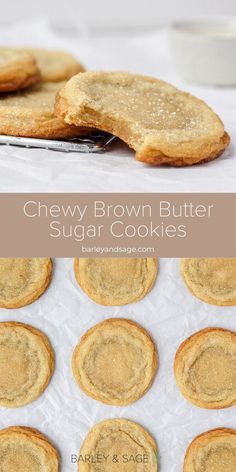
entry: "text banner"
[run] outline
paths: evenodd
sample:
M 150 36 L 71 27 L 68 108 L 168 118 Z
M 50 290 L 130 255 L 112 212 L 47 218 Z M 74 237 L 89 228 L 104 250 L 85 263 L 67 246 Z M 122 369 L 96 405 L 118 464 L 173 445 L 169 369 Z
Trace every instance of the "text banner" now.
M 146 257 L 155 255 L 165 257 L 236 257 L 236 223 L 235 218 L 236 194 L 150 194 L 123 194 L 87 194 L 83 193 L 71 194 L 2 194 L 0 199 L 1 242 L 0 257 L 38 257 L 42 256 L 61 257 Z

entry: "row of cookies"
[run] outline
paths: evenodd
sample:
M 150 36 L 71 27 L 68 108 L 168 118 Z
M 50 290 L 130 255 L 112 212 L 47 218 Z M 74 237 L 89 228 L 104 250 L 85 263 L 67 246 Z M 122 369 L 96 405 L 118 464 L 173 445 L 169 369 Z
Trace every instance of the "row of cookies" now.
M 218 328 L 206 328 L 192 335 L 181 344 L 175 356 L 174 369 L 175 377 L 180 390 L 187 400 L 199 407 L 211 409 L 217 409 L 229 407 L 236 403 L 236 376 L 236 333 L 231 331 Z M 191 293 L 203 301 L 218 306 L 236 306 L 236 280 L 235 259 L 184 259 L 181 263 L 181 271 L 186 284 Z M 232 471 L 236 470 L 236 431 L 222 427 L 202 434 L 193 440 L 186 453 L 183 470 L 187 472 L 199 472 L 204 471 L 215 472 Z
M 156 442 L 148 432 L 138 424 L 125 419 L 110 419 L 97 424 L 90 430 L 83 443 L 78 455 L 73 453 L 73 463 L 78 463 L 78 472 L 94 472 L 98 471 L 109 472 L 115 470 L 122 472 L 126 470 L 145 472 L 157 472 L 159 468 L 157 454 L 158 454 Z M 59 472 L 60 464 L 60 456 L 55 446 L 39 431 L 32 428 L 20 426 L 13 426 L 0 431 L 0 454 L 1 472 Z M 194 439 L 187 450 L 183 468 L 183 472 L 234 472 L 236 468 L 236 430 L 219 428 L 202 434 Z
M 155 345 L 148 333 L 140 326 L 128 320 L 120 319 L 109 319 L 89 330 L 82 338 L 73 355 L 73 371 L 78 383 L 87 394 L 106 403 L 116 405 L 125 405 L 131 403 L 142 396 L 152 383 L 157 368 L 158 360 Z M 195 404 L 207 408 L 221 408 L 233 405 L 236 401 L 235 333 L 217 328 L 208 328 L 197 333 L 182 343 L 176 354 L 175 363 L 175 374 L 178 385 L 184 396 Z M 144 296 L 152 288 L 157 272 L 157 259 L 75 259 L 75 271 L 77 279 L 85 291 L 93 299 L 100 303 L 114 305 L 131 302 Z M 50 259 L 3 259 L 0 264 L 1 306 L 14 308 L 29 303 L 40 296 L 49 284 L 52 271 L 52 263 Z M 234 280 L 234 259 L 210 260 L 214 267 L 214 272 L 208 270 L 209 260 L 206 268 L 206 259 L 202 261 L 209 288 L 213 283 L 222 304 L 222 292 L 224 297 L 224 303 L 233 304 L 232 292 L 234 288 L 231 283 L 230 298 L 225 299 L 229 294 L 229 285 L 224 282 Z M 185 270 L 194 263 L 199 267 L 199 260 L 186 259 L 181 262 Z M 142 368 L 144 373 L 142 385 L 138 386 L 137 379 L 140 379 Z M 207 290 L 207 284 L 203 286 L 200 276 L 200 290 Z M 9 325 L 3 323 L 1 327 L 4 334 L 4 327 L 8 333 Z M 116 381 L 114 381 L 114 372 L 116 372 Z M 50 358 L 54 358 L 51 351 Z M 14 367 L 12 376 L 14 380 Z M 211 371 L 211 376 L 206 374 Z M 15 325 L 13 331 L 17 331 Z
M 75 379 L 85 393 L 94 398 L 108 404 L 124 406 L 134 402 L 144 395 L 151 385 L 158 366 L 158 358 L 154 342 L 147 332 L 139 325 L 132 321 L 124 319 L 108 319 L 88 330 L 82 337 L 79 343 L 74 350 L 72 358 L 72 366 Z M 55 366 L 55 358 L 53 348 L 47 336 L 35 327 L 15 321 L 0 322 L 0 406 L 12 408 L 22 407 L 37 399 L 44 392 L 52 377 Z
M 74 376 L 78 384 L 85 393 L 91 397 L 108 405 L 125 406 L 134 402 L 143 396 L 152 385 L 158 366 L 158 356 L 156 346 L 150 335 L 142 326 L 131 320 L 120 318 L 112 318 L 104 321 L 89 329 L 81 338 L 73 353 L 72 360 L 72 365 Z M 193 335 L 182 343 L 176 353 L 174 365 L 175 378 L 182 393 L 189 401 L 198 406 L 210 409 L 217 409 L 229 407 L 236 404 L 236 333 L 227 330 L 216 328 L 207 328 Z M 54 371 L 54 352 L 50 342 L 45 334 L 33 327 L 19 322 L 0 322 L 0 406 L 13 408 L 22 406 L 30 403 L 41 395 L 48 385 Z
M 202 100 L 181 91 L 167 83 L 158 79 L 125 72 L 110 72 L 86 71 L 70 54 L 33 49 L 24 50 L 0 48 L 0 92 L 24 89 L 31 85 L 27 91 L 0 96 L 0 134 L 41 138 L 71 138 L 90 133 L 97 129 L 114 134 L 135 150 L 137 160 L 154 165 L 167 164 L 175 166 L 191 165 L 217 158 L 229 146 L 230 138 L 221 120 Z M 38 83 L 42 78 L 44 83 L 32 85 Z
M 120 306 L 139 301 L 152 289 L 155 283 L 158 271 L 158 262 L 156 258 L 76 258 L 74 262 L 75 277 L 82 290 L 96 303 L 109 306 Z M 209 259 L 205 258 L 181 259 L 181 272 L 186 285 L 193 295 L 207 303 L 219 306 L 231 306 L 236 305 L 236 258 L 215 258 Z M 33 302 L 47 289 L 52 277 L 52 260 L 48 258 L 1 258 L 0 263 L 0 307 L 9 308 L 18 308 Z

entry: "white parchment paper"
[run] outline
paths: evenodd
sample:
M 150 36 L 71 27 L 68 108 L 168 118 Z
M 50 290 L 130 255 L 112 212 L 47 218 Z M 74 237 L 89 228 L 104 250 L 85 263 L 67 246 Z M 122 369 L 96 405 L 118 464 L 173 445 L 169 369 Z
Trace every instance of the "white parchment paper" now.
M 198 434 L 209 429 L 222 426 L 236 428 L 236 406 L 223 410 L 204 410 L 190 404 L 182 396 L 175 383 L 173 372 L 173 361 L 176 350 L 181 342 L 190 335 L 199 330 L 208 327 L 222 327 L 236 331 L 236 307 L 215 307 L 204 303 L 192 296 L 183 283 L 179 269 L 179 259 L 161 259 L 158 278 L 152 291 L 140 302 L 122 307 L 103 307 L 94 303 L 85 295 L 77 284 L 74 277 L 72 259 L 56 259 L 54 263 L 54 275 L 50 287 L 40 299 L 29 306 L 16 310 L 0 309 L 0 321 L 15 320 L 30 324 L 44 331 L 49 337 L 56 353 L 56 371 L 49 386 L 43 395 L 35 402 L 23 408 L 13 409 L 0 408 L 0 428 L 12 425 L 28 425 L 38 428 L 52 440 L 60 451 L 62 459 L 61 472 L 77 472 L 77 466 L 71 463 L 71 454 L 77 454 L 83 439 L 92 425 L 104 419 L 118 417 L 127 418 L 138 422 L 148 429 L 158 443 L 161 472 L 181 472 L 186 448 L 192 439 Z M 71 356 L 74 348 L 82 334 L 93 325 L 110 317 L 124 317 L 137 321 L 150 332 L 158 347 L 160 366 L 153 386 L 144 397 L 129 407 L 115 407 L 104 405 L 86 396 L 75 383 L 71 370 Z
M 198 86 L 181 82 L 175 70 L 168 44 L 168 34 L 165 29 L 131 33 L 125 30 L 118 34 L 106 32 L 95 35 L 79 24 L 77 33 L 69 29 L 62 31 L 54 29 L 44 19 L 25 23 L 21 22 L 10 26 L 0 27 L 0 43 L 4 45 L 23 45 L 64 49 L 74 53 L 88 69 L 107 70 L 123 70 L 150 75 L 166 80 L 182 89 L 194 94 L 205 101 L 219 114 L 232 138 L 231 147 L 217 160 L 209 163 L 188 168 L 151 167 L 135 161 L 133 152 L 120 142 L 113 144 L 112 149 L 104 155 L 93 155 L 72 153 L 66 154 L 53 151 L 15 148 L 0 146 L 0 191 L 73 192 L 81 191 L 90 192 L 140 192 L 164 192 L 168 191 L 177 192 L 235 192 L 236 170 L 236 154 L 235 150 L 236 132 L 236 89 Z

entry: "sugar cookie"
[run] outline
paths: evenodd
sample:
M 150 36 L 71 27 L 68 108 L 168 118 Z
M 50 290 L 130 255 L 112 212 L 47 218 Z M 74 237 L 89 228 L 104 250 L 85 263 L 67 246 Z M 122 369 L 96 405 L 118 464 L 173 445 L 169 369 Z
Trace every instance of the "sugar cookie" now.
M 54 139 L 69 138 L 76 137 L 87 132 L 84 128 L 79 128 L 67 125 L 62 119 L 57 117 L 54 113 L 54 104 L 56 94 L 64 83 L 41 83 L 31 87 L 23 92 L 12 94 L 5 94 L 0 97 L 0 134 L 27 137 Z
M 78 126 L 86 126 L 110 132 L 120 138 L 136 151 L 137 160 L 153 165 L 168 164 L 176 166 L 190 165 L 214 159 L 220 155 L 228 145 L 230 140 L 219 117 L 202 101 L 164 82 L 154 78 L 122 72 L 98 72 L 90 71 L 75 76 L 67 83 L 57 96 L 56 105 L 56 113 L 65 119 L 66 123 Z
M 188 449 L 185 458 L 183 472 L 234 472 L 236 469 L 236 431 L 231 429 L 223 428 L 219 428 L 207 432 L 200 435 L 193 440 Z
M 14 408 L 23 406 L 30 403 L 38 398 L 44 391 L 48 385 L 54 371 L 54 353 L 48 338 L 39 330 L 31 326 L 16 322 L 0 322 L 0 406 Z
M 196 333 L 182 343 L 177 351 L 175 358 L 174 369 L 176 381 L 184 397 L 192 403 L 202 408 L 217 409 L 229 407 L 236 404 L 236 333 L 226 330 L 218 328 L 207 328 Z
M 100 422 L 92 428 L 83 442 L 80 452 L 80 457 L 96 457 L 98 453 L 101 459 L 101 464 L 91 463 L 79 462 L 78 467 L 78 472 L 97 472 L 98 470 L 104 472 L 115 472 L 129 470 L 133 472 L 157 472 L 158 468 L 157 451 L 157 447 L 155 441 L 146 430 L 139 425 L 131 421 L 124 419 L 113 419 Z M 139 457 L 140 462 L 132 463 L 132 457 Z M 112 460 L 115 456 L 120 462 Z
M 77 281 L 86 294 L 97 303 L 102 305 L 119 306 L 139 301 L 150 291 L 154 284 L 156 278 L 158 267 L 157 258 L 81 258 L 75 259 L 74 268 Z
M 9 92 L 14 91 L 25 88 L 37 82 L 41 79 L 40 73 L 35 59 L 30 53 L 17 50 L 13 48 L 6 48 L 0 47 L 0 92 Z
M 87 331 L 82 337 L 73 354 L 72 365 L 75 378 L 77 382 L 85 393 L 95 399 L 107 404 L 123 406 L 133 403 L 145 394 L 152 384 L 157 368 L 158 360 L 155 345 L 149 334 L 139 325 L 131 320 L 114 318 L 105 320 Z
M 210 304 L 221 306 L 231 306 L 236 305 L 236 258 L 192 258 L 188 259 L 182 259 L 181 264 L 181 270 L 184 281 L 191 292 L 198 298 Z
M 32 48 L 28 48 L 24 50 L 26 51 L 36 58 L 41 74 L 43 82 L 59 82 L 70 79 L 74 75 L 84 71 L 84 68 L 78 61 L 74 56 L 67 52 L 63 51 L 52 50 Z
M 20 426 L 13 426 L 0 431 L 0 456 L 1 472 L 58 472 L 59 468 L 59 455 L 57 451 L 44 435 L 37 430 L 32 428 Z
M 0 258 L 0 307 L 7 308 L 18 308 L 29 304 L 38 299 L 46 290 L 51 280 L 52 272 L 52 262 L 50 258 Z

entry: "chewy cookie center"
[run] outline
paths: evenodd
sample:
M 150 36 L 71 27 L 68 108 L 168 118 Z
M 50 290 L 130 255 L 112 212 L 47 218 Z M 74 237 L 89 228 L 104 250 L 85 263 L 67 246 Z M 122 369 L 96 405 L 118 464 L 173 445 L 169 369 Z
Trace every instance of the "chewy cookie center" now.
M 19 396 L 25 386 L 26 387 L 30 377 L 32 368 L 32 359 L 28 356 L 26 354 L 24 347 L 15 344 L 9 345 L 1 346 L 0 353 L 0 397 L 9 396 L 7 397 L 15 396 L 16 392 Z
M 183 129 L 196 128 L 199 120 L 195 112 L 188 107 L 180 97 L 173 93 L 162 92 L 162 88 L 158 89 L 149 82 L 137 81 L 124 84 L 105 82 L 106 93 L 104 93 L 104 82 L 97 80 L 90 89 L 90 93 L 93 100 L 106 111 L 115 115 L 124 113 L 129 119 L 136 122 L 143 127 L 150 130 L 155 129 L 161 130 L 172 129 Z
M 221 471 L 228 472 L 232 472 L 236 470 L 236 449 L 223 445 L 215 448 L 212 448 L 205 458 L 202 462 L 201 468 L 195 470 L 198 472 L 223 472 Z
M 143 446 L 137 442 L 130 436 L 121 430 L 119 430 L 101 439 L 97 446 L 97 452 L 101 453 L 105 456 L 109 456 L 105 464 L 97 465 L 91 469 L 95 472 L 118 472 L 122 470 L 129 472 L 136 472 L 138 471 L 147 472 L 151 470 L 150 465 L 150 458 L 146 458 L 146 452 Z M 149 465 L 144 463 L 144 455 L 149 464 Z M 117 458 L 120 462 L 115 462 Z M 140 459 L 140 463 L 136 462 Z
M 37 456 L 29 448 L 24 445 L 20 446 L 21 445 L 12 444 L 5 449 L 1 450 L 0 455 L 0 468 L 1 472 L 42 472 L 42 466 L 41 462 Z
M 2 299 L 7 299 L 10 295 L 15 296 L 21 293 L 25 288 L 28 284 L 31 271 L 30 268 L 30 264 L 29 260 L 25 259 L 0 259 L 0 295 Z
M 202 290 L 211 295 L 230 299 L 230 296 L 235 295 L 236 291 L 236 259 L 200 259 L 195 262 L 197 271 L 194 275 L 194 266 L 193 269 L 193 274 L 192 278 L 193 282 L 200 286 Z
M 117 260 L 106 259 L 104 260 L 92 260 L 88 266 L 87 270 L 87 274 L 94 291 L 101 292 L 102 294 L 110 297 L 113 293 L 115 297 L 122 298 L 130 294 L 141 294 L 143 290 L 143 283 L 145 279 L 145 271 L 146 269 L 144 261 L 135 259 Z
M 137 381 L 141 376 L 141 369 L 144 368 L 144 360 L 141 351 L 130 344 L 122 342 L 122 339 L 115 338 L 111 338 L 104 344 L 100 344 L 93 353 L 92 359 L 90 359 L 90 363 L 86 362 L 86 369 L 92 384 L 96 379 L 96 384 L 103 394 L 104 394 L 107 388 L 118 395 L 121 395 L 130 389 Z
M 217 395 L 223 395 L 226 393 L 236 389 L 236 356 L 234 357 L 231 353 L 227 352 L 219 346 L 215 347 L 210 347 L 204 350 L 191 367 L 189 381 L 192 390 L 199 395 L 203 394 L 215 397 L 217 400 Z

